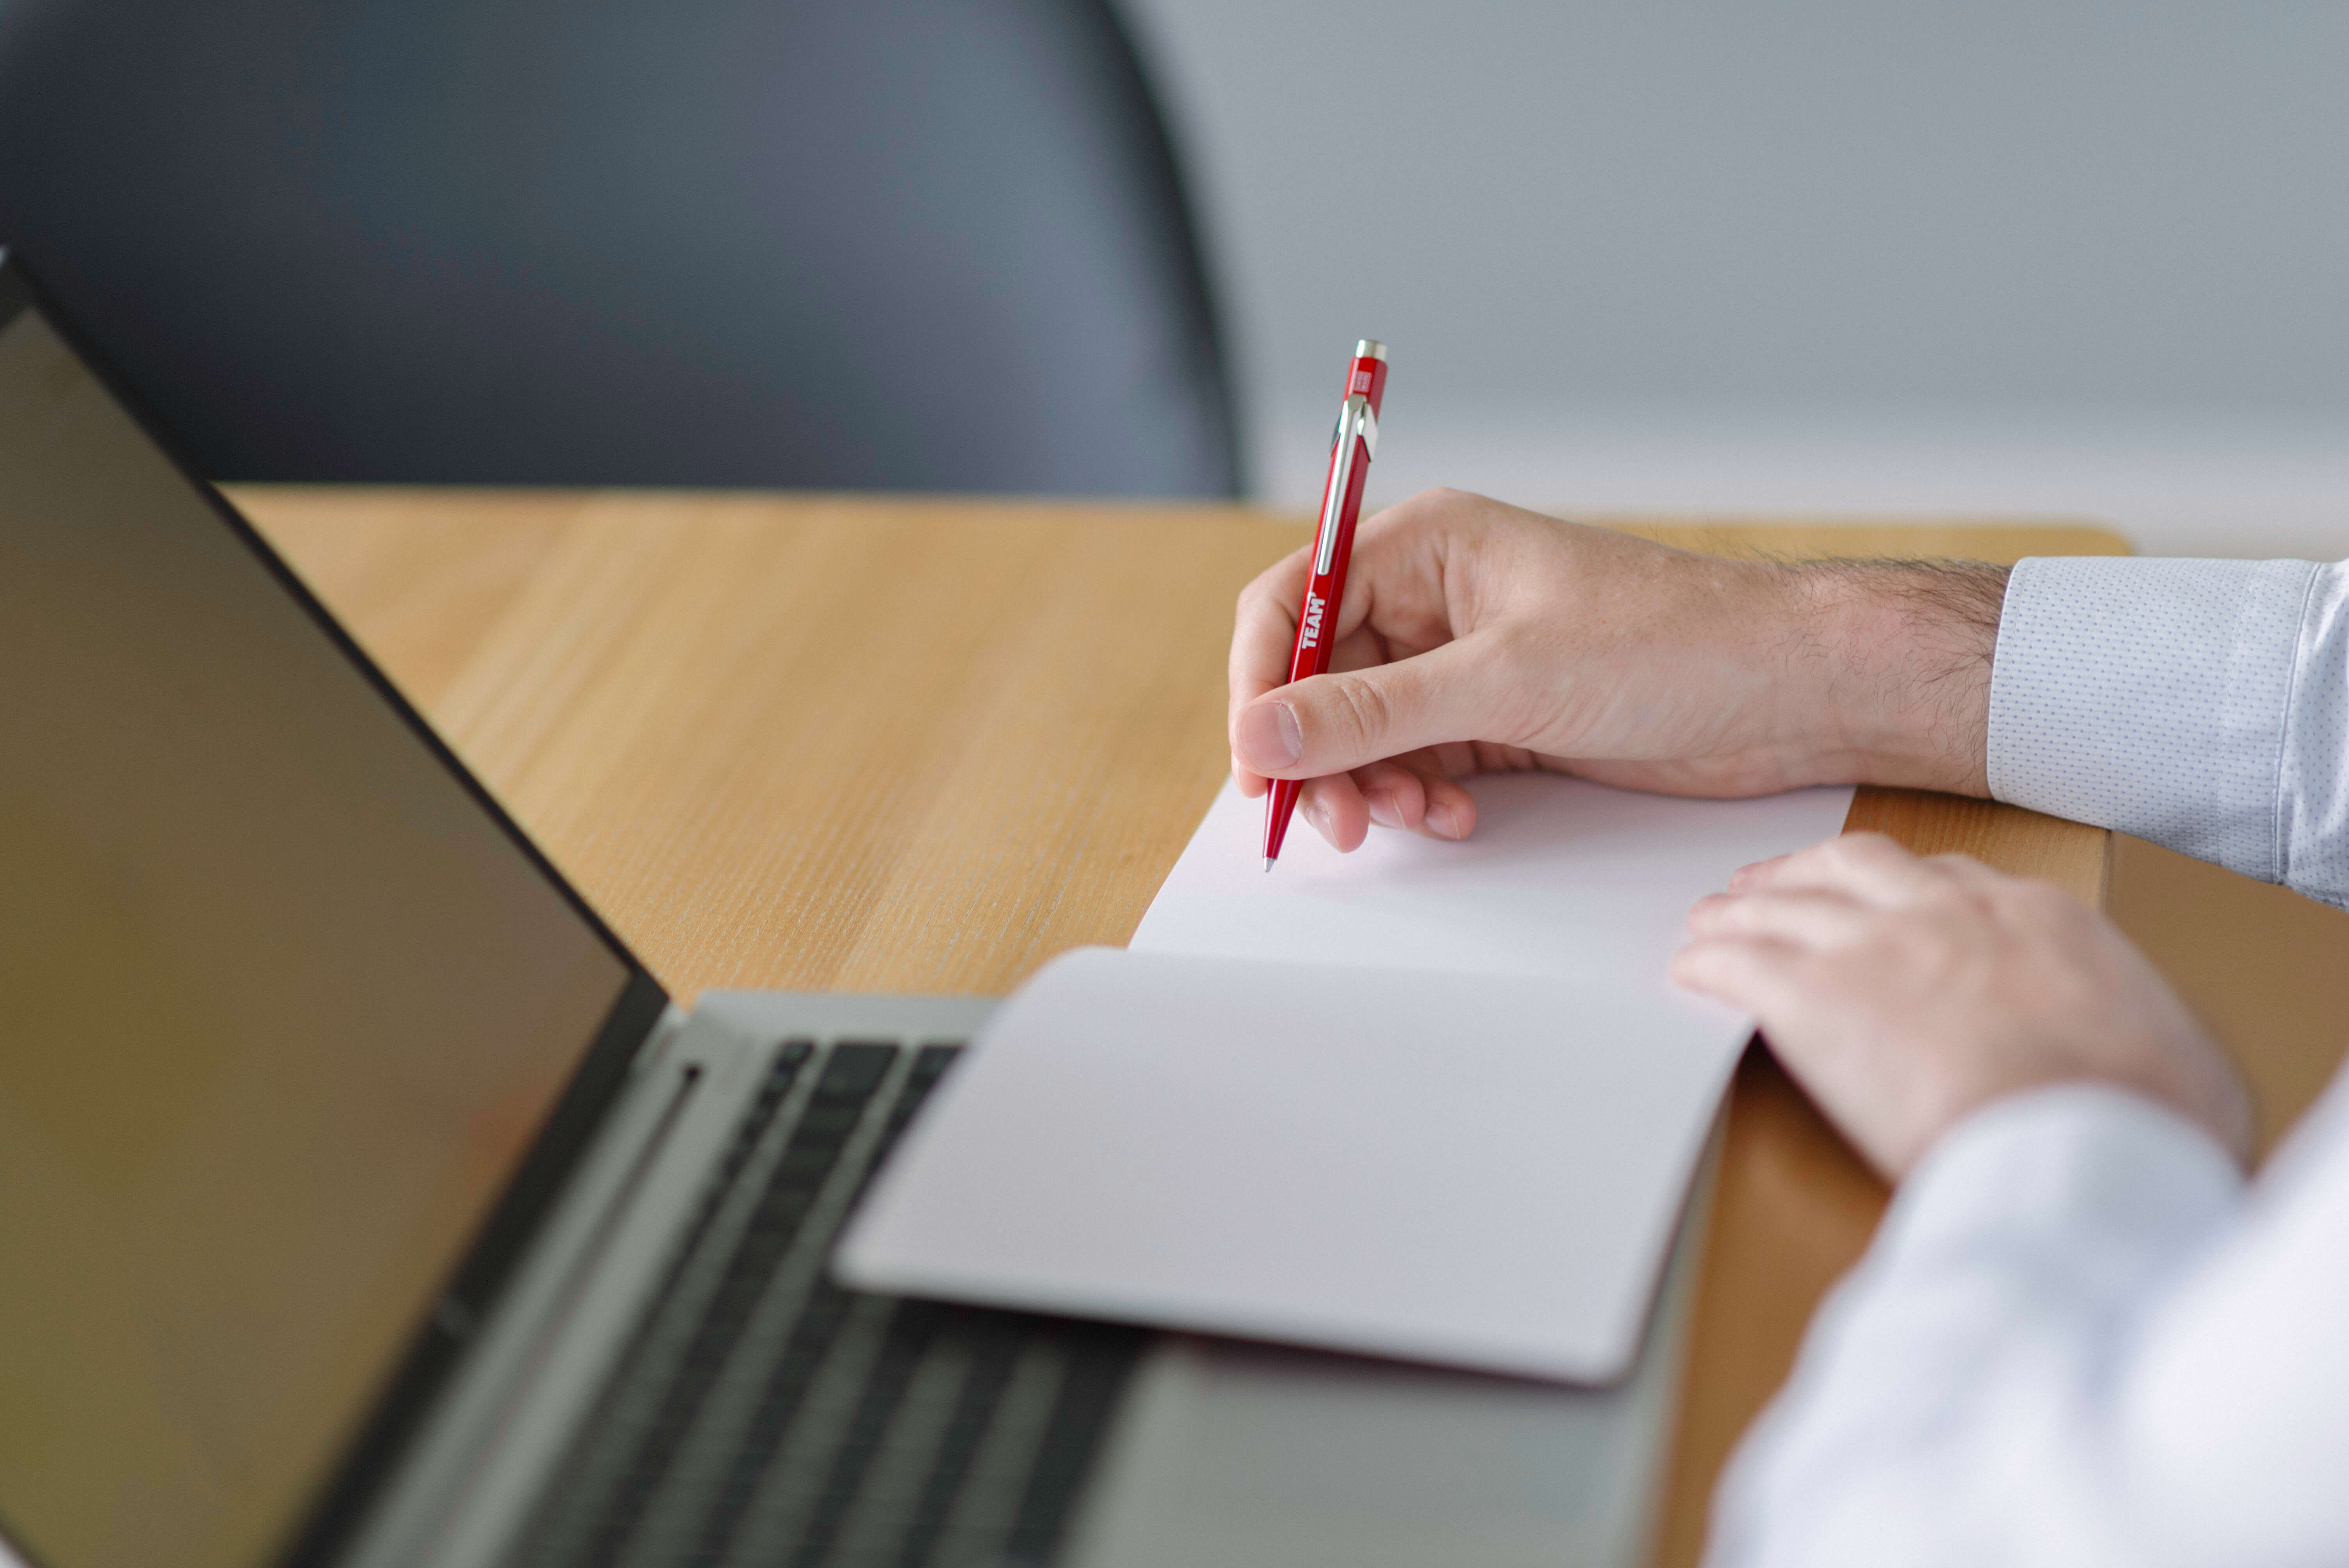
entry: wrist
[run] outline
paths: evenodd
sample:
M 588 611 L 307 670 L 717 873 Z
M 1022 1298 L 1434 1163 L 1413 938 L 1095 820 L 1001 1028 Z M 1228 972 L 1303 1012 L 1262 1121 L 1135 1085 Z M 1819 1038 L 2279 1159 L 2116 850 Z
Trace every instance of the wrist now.
M 1807 666 L 1797 678 L 1807 687 L 1822 776 L 1834 779 L 1987 796 L 1986 753 L 1990 681 L 2008 568 L 1979 562 L 1839 561 L 1806 563 L 1789 568 L 1801 631 L 1796 656 Z

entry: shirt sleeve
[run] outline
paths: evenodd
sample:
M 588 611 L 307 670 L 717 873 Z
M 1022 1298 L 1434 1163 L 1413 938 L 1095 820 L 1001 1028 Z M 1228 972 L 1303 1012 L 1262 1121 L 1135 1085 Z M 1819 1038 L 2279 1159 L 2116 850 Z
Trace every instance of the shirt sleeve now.
M 1870 1253 L 1815 1319 L 1792 1380 L 1742 1446 L 1716 1499 L 1710 1568 L 1883 1568 L 1899 1565 L 2216 1564 L 2263 1568 L 2349 1562 L 2349 1092 L 2340 1082 L 2251 1194 L 2219 1146 L 2180 1117 L 2123 1090 L 2082 1085 L 2042 1090 L 1992 1105 L 1951 1131 L 1904 1184 Z
M 2008 583 L 1992 671 L 1987 758 L 1991 793 L 1999 799 L 2124 830 L 2338 906 L 2349 907 L 2349 564 L 2116 558 L 2032 558 L 2018 564 Z

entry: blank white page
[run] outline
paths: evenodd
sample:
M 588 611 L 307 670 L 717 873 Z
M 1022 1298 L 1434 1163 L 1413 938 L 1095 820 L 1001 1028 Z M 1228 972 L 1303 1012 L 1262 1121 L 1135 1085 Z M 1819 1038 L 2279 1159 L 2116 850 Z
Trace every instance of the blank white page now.
M 1636 793 L 1551 775 L 1507 773 L 1467 780 L 1480 810 L 1475 833 L 1457 844 L 1373 827 L 1366 845 L 1349 856 L 1335 851 L 1299 817 L 1273 871 L 1261 869 L 1262 800 L 1247 800 L 1227 781 L 1130 940 L 1132 948 L 1332 965 L 1581 976 L 1630 985 L 1661 985 L 1689 906 L 1740 866 L 1837 833 L 1853 799 L 1850 788 L 1814 789 L 1751 800 L 1693 800 Z
M 834 1265 L 844 1281 L 867 1288 L 1154 1324 L 1570 1380 L 1608 1381 L 1628 1367 L 1700 1146 L 1750 1020 L 1674 990 L 1664 973 L 1688 904 L 1743 863 L 1819 840 L 1840 828 L 1851 791 L 1821 789 L 1743 803 L 1672 800 L 1538 775 L 1475 779 L 1479 831 L 1459 845 L 1376 830 L 1364 851 L 1341 858 L 1300 822 L 1274 872 L 1260 870 L 1260 807 L 1226 787 L 1162 889 L 1127 952 L 1089 948 L 1056 960 L 1001 1009 L 918 1120 L 850 1227 Z

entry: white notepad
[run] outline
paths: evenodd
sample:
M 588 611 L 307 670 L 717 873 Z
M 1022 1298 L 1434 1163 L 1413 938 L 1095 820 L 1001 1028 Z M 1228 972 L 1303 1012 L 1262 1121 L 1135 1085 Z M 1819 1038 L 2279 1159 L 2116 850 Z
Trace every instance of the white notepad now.
M 1747 862 L 1837 831 L 1852 792 L 1824 789 L 1742 803 L 1672 800 L 1538 775 L 1477 779 L 1478 833 L 1462 845 L 1375 830 L 1363 851 L 1340 857 L 1300 822 L 1273 873 L 1260 871 L 1261 807 L 1226 787 L 1125 950 L 1085 949 L 1054 961 L 999 1011 L 908 1134 L 846 1232 L 834 1270 L 859 1287 L 1161 1325 L 1568 1380 L 1609 1381 L 1626 1369 L 1708 1123 L 1751 1022 L 1672 988 L 1664 973 L 1688 904 Z

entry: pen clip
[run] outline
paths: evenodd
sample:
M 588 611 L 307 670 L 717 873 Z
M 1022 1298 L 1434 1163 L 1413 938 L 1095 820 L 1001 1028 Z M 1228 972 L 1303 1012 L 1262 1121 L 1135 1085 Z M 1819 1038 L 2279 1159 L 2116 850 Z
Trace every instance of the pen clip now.
M 1371 457 L 1375 459 L 1378 438 L 1378 424 L 1376 411 L 1369 407 L 1365 397 L 1357 395 L 1349 397 L 1342 406 L 1333 428 L 1330 445 L 1333 452 L 1345 430 L 1349 415 L 1358 404 L 1361 406 L 1362 424 L 1359 433 L 1362 436 Z
M 1358 435 L 1361 439 L 1364 462 L 1374 458 L 1377 440 L 1377 419 L 1365 396 L 1354 393 L 1343 403 L 1333 439 L 1332 467 L 1319 530 L 1313 571 L 1315 577 L 1327 576 L 1333 568 L 1340 517 L 1352 480 Z

